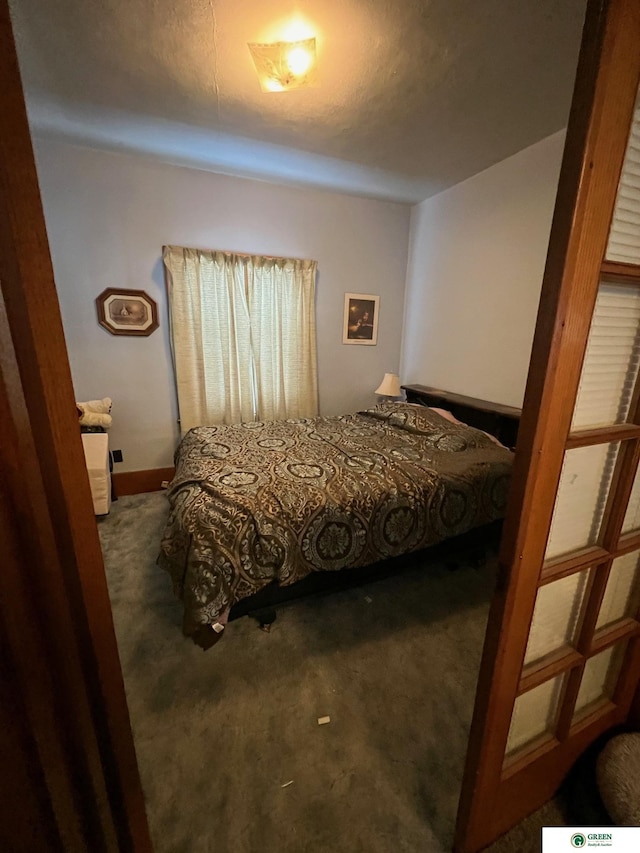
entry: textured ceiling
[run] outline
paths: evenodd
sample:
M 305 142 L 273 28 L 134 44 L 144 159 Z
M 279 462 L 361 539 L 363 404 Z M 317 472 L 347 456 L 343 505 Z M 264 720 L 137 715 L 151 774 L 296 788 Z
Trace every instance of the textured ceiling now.
M 84 143 L 136 150 L 218 171 L 338 188 L 385 198 L 416 202 L 470 176 L 566 126 L 586 0 L 304 0 L 295 6 L 278 0 L 11 0 L 12 16 L 32 125 L 37 133 L 70 137 Z M 278 39 L 294 16 L 308 24 L 318 38 L 318 63 L 315 86 L 282 93 L 261 93 L 246 42 Z

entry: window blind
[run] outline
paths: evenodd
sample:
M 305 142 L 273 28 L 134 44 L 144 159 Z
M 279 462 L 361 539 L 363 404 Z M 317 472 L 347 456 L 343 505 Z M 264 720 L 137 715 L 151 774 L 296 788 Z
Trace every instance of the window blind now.
M 595 445 L 566 451 L 561 474 L 545 557 L 549 560 L 597 543 L 619 447 L 617 443 Z
M 589 335 L 573 418 L 572 430 L 623 423 L 627 417 L 640 362 L 640 288 L 604 282 L 600 286 Z
M 640 264 L 640 97 L 635 110 L 617 196 L 606 255 L 607 260 L 625 263 Z
M 634 481 L 625 516 L 622 528 L 622 533 L 625 534 L 637 531 L 640 527 L 640 469 L 638 469 Z

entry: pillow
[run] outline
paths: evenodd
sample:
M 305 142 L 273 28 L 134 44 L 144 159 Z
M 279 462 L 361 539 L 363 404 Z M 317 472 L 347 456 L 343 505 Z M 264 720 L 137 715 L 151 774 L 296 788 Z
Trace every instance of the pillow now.
M 446 419 L 455 424 L 463 424 L 465 423 L 456 419 L 450 411 L 443 409 L 435 407 L 431 407 L 421 403 L 411 403 L 407 402 L 403 405 L 418 407 L 416 408 L 428 409 L 435 412 Z
M 435 407 L 428 407 L 432 411 L 436 412 L 437 414 L 455 424 L 464 424 L 464 422 L 460 421 L 453 416 L 453 414 L 447 410 Z
M 390 424 L 405 427 L 420 432 L 433 430 L 435 425 L 428 420 L 427 412 L 433 412 L 454 425 L 467 427 L 483 434 L 495 444 L 500 447 L 506 447 L 495 436 L 483 430 L 470 426 L 464 422 L 457 419 L 450 411 L 436 407 L 430 407 L 417 403 L 385 401 L 361 413 L 383 420 L 387 420 Z M 421 410 L 423 417 L 419 417 Z

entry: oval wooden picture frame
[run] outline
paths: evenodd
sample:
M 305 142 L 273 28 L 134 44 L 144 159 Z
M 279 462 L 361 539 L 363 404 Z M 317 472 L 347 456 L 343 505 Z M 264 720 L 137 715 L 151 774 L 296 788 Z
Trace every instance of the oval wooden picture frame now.
M 145 291 L 139 290 L 108 288 L 101 293 L 96 299 L 96 304 L 99 324 L 113 335 L 138 336 L 150 336 L 159 326 L 157 304 Z

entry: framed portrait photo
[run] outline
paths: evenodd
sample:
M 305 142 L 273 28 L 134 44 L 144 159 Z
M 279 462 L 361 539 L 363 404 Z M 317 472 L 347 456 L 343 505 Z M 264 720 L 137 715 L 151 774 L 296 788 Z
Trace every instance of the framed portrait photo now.
M 345 293 L 343 331 L 343 344 L 376 345 L 377 341 L 379 302 L 379 296 L 367 294 Z
M 110 288 L 105 290 L 97 297 L 96 302 L 99 324 L 113 335 L 148 336 L 159 327 L 157 307 L 156 302 L 143 291 Z

